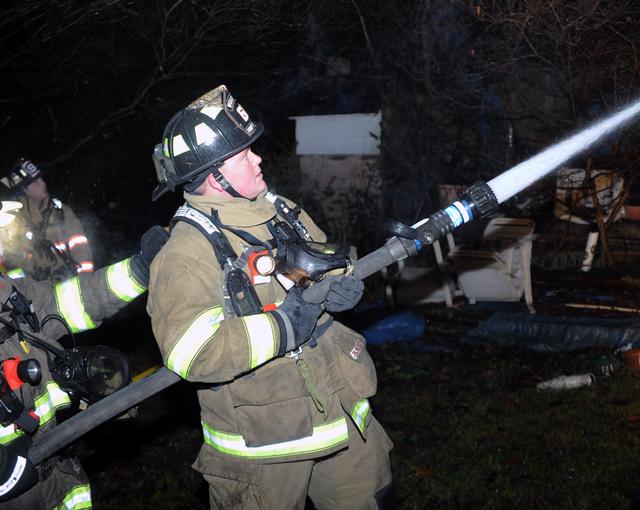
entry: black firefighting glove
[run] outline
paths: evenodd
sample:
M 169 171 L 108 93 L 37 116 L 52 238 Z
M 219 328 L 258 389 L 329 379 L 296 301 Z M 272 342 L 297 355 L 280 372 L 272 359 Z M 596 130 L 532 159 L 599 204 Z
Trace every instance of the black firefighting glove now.
M 156 225 L 147 230 L 142 236 L 140 244 L 140 251 L 131 257 L 131 271 L 140 284 L 147 288 L 149 283 L 149 271 L 151 263 L 164 244 L 169 239 L 170 235 L 163 227 Z
M 285 300 L 277 309 L 272 312 L 279 324 L 280 328 L 280 344 L 277 355 L 281 356 L 288 352 L 297 348 L 309 339 L 316 325 L 318 319 L 322 313 L 322 309 L 320 305 L 305 301 L 302 297 L 303 288 L 295 287 L 289 291 Z
M 330 312 L 340 312 L 348 310 L 356 306 L 362 297 L 364 286 L 363 281 L 353 276 L 344 276 L 330 284 L 328 292 L 326 296 L 325 309 Z
M 31 441 L 29 435 L 16 440 L 10 444 L 5 446 L 0 445 L 0 503 L 14 498 L 25 492 L 35 484 L 38 480 L 38 475 L 35 467 L 28 458 L 27 454 Z

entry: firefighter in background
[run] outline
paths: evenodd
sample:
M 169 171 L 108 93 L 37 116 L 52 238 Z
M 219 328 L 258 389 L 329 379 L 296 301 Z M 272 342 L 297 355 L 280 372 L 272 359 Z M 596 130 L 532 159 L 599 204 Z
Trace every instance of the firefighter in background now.
M 149 230 L 142 238 L 140 252 L 125 260 L 91 273 L 85 273 L 56 284 L 46 281 L 37 282 L 27 278 L 12 280 L 0 275 L 0 301 L 4 304 L 0 313 L 0 508 L 7 510 L 87 509 L 92 507 L 89 482 L 78 460 L 59 454 L 34 467 L 27 458 L 28 447 L 42 433 L 56 426 L 56 412 L 71 405 L 76 398 L 97 399 L 97 392 L 107 390 L 103 396 L 126 382 L 129 373 L 124 358 L 116 351 L 106 347 L 63 349 L 55 340 L 68 333 L 96 328 L 104 318 L 113 314 L 146 290 L 150 261 L 165 239 L 166 231 L 157 227 Z M 1 202 L 0 223 L 7 219 L 9 202 Z M 116 367 L 105 380 L 104 375 L 109 367 Z M 101 377 L 90 377 L 94 366 Z
M 8 188 L 13 197 L 19 199 L 23 206 L 13 230 L 20 230 L 19 242 L 12 245 L 13 250 L 7 250 L 3 256 L 9 269 L 13 271 L 12 276 L 20 276 L 22 271 L 28 276 L 36 280 L 62 281 L 74 275 L 94 271 L 94 265 L 92 252 L 82 224 L 70 207 L 62 203 L 59 199 L 50 197 L 42 172 L 35 164 L 21 157 L 12 168 L 8 176 L 1 179 L 2 183 Z
M 345 275 L 331 284 L 324 307 L 304 301 L 300 286 L 293 286 L 295 277 L 346 267 L 345 250 L 324 244 L 326 237 L 306 213 L 287 200 L 269 193 L 260 168 L 261 158 L 250 149 L 263 130 L 232 97 L 225 86 L 219 86 L 173 116 L 164 130 L 163 143 L 155 147 L 154 156 L 159 185 L 154 192 L 154 200 L 168 189 L 184 188 L 185 205 L 179 208 L 172 221 L 171 236 L 152 263 L 147 306 L 155 336 L 167 367 L 187 380 L 197 383 L 204 442 L 194 466 L 208 482 L 212 509 L 303 509 L 308 495 L 317 509 L 380 509 L 380 501 L 392 482 L 388 455 L 392 443 L 373 415 L 368 400 L 376 391 L 376 374 L 363 337 L 336 321 L 327 312 L 340 312 L 354 307 L 362 296 L 363 282 Z

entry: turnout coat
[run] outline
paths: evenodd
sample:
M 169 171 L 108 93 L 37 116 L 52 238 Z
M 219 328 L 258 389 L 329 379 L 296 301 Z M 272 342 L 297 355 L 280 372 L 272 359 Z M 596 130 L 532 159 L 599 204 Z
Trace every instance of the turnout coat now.
M 14 279 L 0 276 L 0 303 L 10 303 L 9 297 L 15 288 L 32 302 L 33 309 L 40 322 L 53 315 L 59 316 L 73 333 L 98 327 L 102 320 L 113 314 L 146 290 L 130 272 L 130 258 L 91 273 L 82 274 L 57 284 L 47 281 L 35 281 L 28 278 Z M 42 372 L 42 380 L 36 387 L 26 383 L 14 392 L 21 400 L 26 410 L 34 412 L 39 419 L 39 425 L 33 436 L 34 441 L 43 432 L 56 426 L 56 412 L 70 406 L 71 400 L 52 378 L 48 367 L 52 355 L 27 341 L 21 343 L 18 337 L 4 321 L 9 321 L 10 313 L 4 310 L 0 315 L 0 361 L 18 356 L 21 360 L 33 358 L 39 361 Z M 89 484 L 77 461 L 61 460 L 55 458 L 40 465 L 40 482 L 24 494 L 2 504 L 2 508 L 12 509 L 41 508 L 88 508 L 91 504 Z M 63 348 L 56 340 L 69 332 L 60 320 L 51 319 L 46 321 L 40 333 L 35 333 L 24 323 L 20 327 L 59 349 Z M 0 427 L 0 445 L 7 445 L 25 439 L 25 433 L 12 424 Z
M 24 196 L 20 198 L 23 208 L 17 213 L 17 220 L 9 227 L 14 232 L 13 241 L 5 246 L 4 258 L 11 274 L 22 273 L 36 280 L 62 281 L 74 275 L 94 271 L 93 254 L 84 227 L 72 209 L 57 199 L 48 197 L 40 204 Z
M 272 463 L 319 458 L 348 447 L 349 441 L 347 420 L 352 420 L 360 434 L 365 436 L 371 416 L 368 398 L 376 392 L 375 370 L 362 336 L 324 314 L 320 317 L 313 336 L 314 341 L 299 352 L 276 357 L 280 336 L 277 322 L 269 312 L 241 317 L 225 316 L 223 307 L 224 273 L 207 238 L 195 227 L 180 220 L 172 230 L 170 239 L 152 262 L 147 309 L 151 317 L 153 330 L 167 367 L 189 381 L 197 383 L 204 440 L 195 468 L 206 474 L 215 463 L 226 458 L 262 463 Z M 272 238 L 266 224 L 276 218 L 276 209 L 263 193 L 254 200 L 197 196 L 185 193 L 184 197 L 190 205 L 207 214 L 216 209 L 222 224 L 245 231 L 263 241 Z M 254 286 L 265 309 L 284 302 L 286 291 L 273 275 L 265 282 Z M 325 242 L 326 236 L 303 210 L 300 217 L 314 241 Z M 223 230 L 236 254 L 240 256 L 247 243 L 236 235 Z

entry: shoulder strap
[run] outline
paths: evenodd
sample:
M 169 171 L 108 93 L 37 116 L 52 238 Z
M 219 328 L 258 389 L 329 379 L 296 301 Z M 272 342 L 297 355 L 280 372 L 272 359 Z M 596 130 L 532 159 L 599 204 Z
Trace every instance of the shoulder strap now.
M 278 196 L 267 191 L 265 198 L 273 204 L 277 212 L 294 230 L 301 238 L 307 241 L 311 241 L 312 239 L 303 223 L 299 218 L 301 208 L 298 206 L 292 209 Z
M 232 265 L 234 260 L 237 258 L 227 238 L 215 224 L 211 218 L 187 204 L 183 204 L 175 213 L 170 223 L 171 230 L 178 221 L 183 221 L 195 227 L 205 236 L 212 246 L 222 270 L 228 265 Z
M 46 232 L 49 225 L 50 219 L 54 211 L 58 210 L 62 213 L 62 209 L 57 207 L 57 204 L 53 201 L 58 199 L 54 199 L 49 201 L 47 205 L 41 214 L 42 218 L 42 221 L 38 228 L 33 230 L 38 230 L 38 234 L 42 239 L 46 239 Z
M 273 247 L 269 241 L 262 241 L 253 235 L 248 232 L 225 225 L 221 223 L 217 214 L 216 211 L 212 211 L 213 213 L 212 218 L 216 226 L 221 230 L 225 230 L 229 231 L 233 233 L 239 237 L 249 245 L 254 246 L 263 247 L 272 251 Z
M 249 278 L 244 271 L 234 266 L 237 257 L 228 240 L 219 227 L 220 223 L 215 213 L 210 217 L 185 203 L 176 212 L 170 223 L 172 229 L 178 221 L 183 221 L 192 225 L 204 235 L 212 246 L 217 259 L 225 275 L 224 296 L 224 305 L 225 315 L 242 317 L 243 316 L 257 314 L 262 312 L 262 304 Z

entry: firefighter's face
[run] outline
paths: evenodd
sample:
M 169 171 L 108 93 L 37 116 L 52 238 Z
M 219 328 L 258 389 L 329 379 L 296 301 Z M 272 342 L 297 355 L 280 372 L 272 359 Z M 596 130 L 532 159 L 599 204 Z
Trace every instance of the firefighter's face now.
M 263 177 L 260 165 L 262 158 L 248 148 L 226 160 L 219 170 L 236 191 L 246 198 L 253 199 L 266 189 L 267 186 Z
M 40 177 L 38 177 L 25 188 L 25 194 L 31 199 L 37 202 L 45 199 L 47 195 L 47 187 L 45 181 Z

